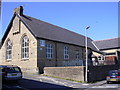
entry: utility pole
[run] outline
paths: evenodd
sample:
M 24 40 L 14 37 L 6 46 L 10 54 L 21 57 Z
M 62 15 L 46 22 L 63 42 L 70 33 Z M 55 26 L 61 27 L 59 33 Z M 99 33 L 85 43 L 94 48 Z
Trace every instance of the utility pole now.
M 91 26 L 87 26 L 85 32 L 85 40 L 86 52 L 86 64 L 85 77 L 85 81 L 87 82 L 88 81 L 87 77 L 88 77 L 87 73 L 88 69 L 88 53 L 87 46 L 88 42 L 87 41 L 87 29 L 91 28 L 89 27 Z

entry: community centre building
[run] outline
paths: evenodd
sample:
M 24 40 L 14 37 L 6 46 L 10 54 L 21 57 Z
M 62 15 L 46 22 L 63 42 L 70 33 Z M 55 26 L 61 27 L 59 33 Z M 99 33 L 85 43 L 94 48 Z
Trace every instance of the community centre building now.
M 76 33 L 60 27 L 34 18 L 23 14 L 23 7 L 21 6 L 17 8 L 15 8 L 13 16 L 2 39 L 1 44 L 1 49 L 0 49 L 2 54 L 1 56 L 2 64 L 13 65 L 17 65 L 21 67 L 23 71 L 44 73 L 43 72 L 43 68 L 46 67 L 54 67 L 73 66 L 80 66 L 84 65 L 85 59 L 85 36 Z M 104 61 L 105 61 L 105 59 L 110 59 L 114 57 L 115 60 L 118 60 L 118 53 L 120 50 L 119 46 L 115 46 L 119 44 L 117 43 L 113 44 L 115 39 L 116 41 L 120 39 L 120 38 L 112 39 L 111 40 L 95 41 L 88 37 L 88 57 L 89 65 L 98 65 L 99 61 L 97 60 Z M 95 64 L 90 62 L 93 61 L 95 62 Z M 111 44 L 107 43 L 109 42 L 113 43 Z M 104 45 L 109 45 L 109 47 L 108 47 Z M 114 55 L 115 56 L 110 56 L 110 55 Z M 103 58 L 99 57 L 104 57 L 104 59 Z

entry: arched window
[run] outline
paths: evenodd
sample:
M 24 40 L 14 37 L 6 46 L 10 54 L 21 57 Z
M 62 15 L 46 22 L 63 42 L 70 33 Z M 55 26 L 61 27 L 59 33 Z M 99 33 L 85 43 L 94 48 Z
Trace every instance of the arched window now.
M 6 46 L 6 58 L 7 60 L 11 60 L 12 58 L 12 44 L 10 40 L 8 40 Z
M 29 57 L 29 40 L 27 36 L 24 36 L 22 39 L 22 59 L 28 59 Z

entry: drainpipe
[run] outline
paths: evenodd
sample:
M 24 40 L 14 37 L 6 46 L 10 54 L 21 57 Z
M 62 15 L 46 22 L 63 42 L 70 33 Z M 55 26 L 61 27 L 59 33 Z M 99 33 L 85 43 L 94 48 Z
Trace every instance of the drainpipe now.
M 57 68 L 57 42 L 55 42 L 55 65 Z
M 119 64 L 118 55 L 118 51 L 116 51 L 116 52 L 117 64 Z

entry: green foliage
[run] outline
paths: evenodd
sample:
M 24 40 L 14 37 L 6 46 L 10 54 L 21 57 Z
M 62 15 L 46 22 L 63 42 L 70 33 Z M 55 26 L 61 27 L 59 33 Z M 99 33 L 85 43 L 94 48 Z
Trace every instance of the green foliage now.
M 64 78 L 55 76 L 47 75 L 42 75 L 45 76 L 56 78 L 67 80 L 77 82 L 82 83 L 86 83 L 83 81 L 79 81 L 67 78 Z

